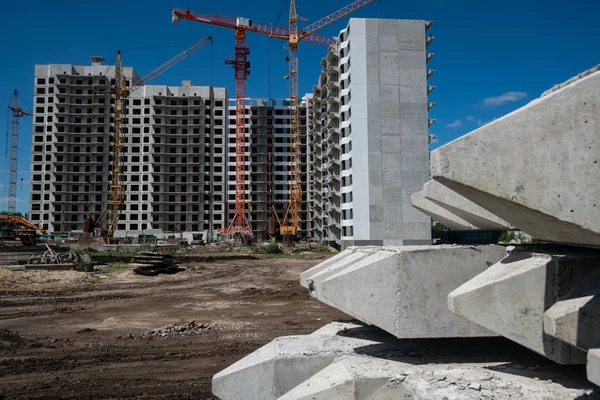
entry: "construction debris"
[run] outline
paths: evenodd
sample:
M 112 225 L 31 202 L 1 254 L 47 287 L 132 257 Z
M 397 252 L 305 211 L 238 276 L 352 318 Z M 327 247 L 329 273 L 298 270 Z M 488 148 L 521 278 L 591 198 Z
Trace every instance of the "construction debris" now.
M 176 336 L 180 335 L 199 334 L 211 329 L 210 325 L 206 324 L 198 324 L 194 321 L 191 321 L 190 323 L 178 325 L 174 325 L 170 324 L 163 327 L 146 331 L 142 333 L 142 337 L 147 337 L 164 338 Z
M 48 268 L 55 269 L 59 268 L 64 269 L 71 269 L 78 265 L 89 265 L 92 261 L 90 256 L 85 253 L 46 244 L 47 250 L 42 254 L 33 254 L 29 259 L 25 269 L 43 269 Z
M 130 265 L 134 267 L 134 272 L 137 274 L 147 276 L 155 276 L 161 273 L 168 274 L 178 273 L 180 270 L 176 264 L 174 259 L 171 255 L 148 252 L 139 252 L 134 258 L 134 262 Z

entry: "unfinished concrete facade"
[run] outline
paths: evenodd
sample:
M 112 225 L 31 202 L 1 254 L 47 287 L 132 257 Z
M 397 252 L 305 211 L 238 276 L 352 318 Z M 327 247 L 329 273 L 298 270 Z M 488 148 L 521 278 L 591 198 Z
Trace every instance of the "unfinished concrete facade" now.
M 315 239 L 336 243 L 343 248 L 355 245 L 381 245 L 430 244 L 430 219 L 410 205 L 410 196 L 420 190 L 429 177 L 428 152 L 428 111 L 432 104 L 428 100 L 429 87 L 427 81 L 432 72 L 426 68 L 431 55 L 426 48 L 433 38 L 425 36 L 430 22 L 407 20 L 350 19 L 347 28 L 341 31 L 336 45 L 331 47 L 322 62 L 323 70 L 309 102 L 310 184 L 311 217 L 314 222 L 312 230 Z
M 226 152 L 225 141 L 227 94 L 225 89 L 191 85 L 191 81 L 184 81 L 181 86 L 144 86 L 130 94 L 127 101 L 125 134 L 126 152 L 125 162 L 126 206 L 120 218 L 117 235 L 133 235 L 154 231 L 173 232 L 215 230 L 223 226 L 225 218 L 225 198 L 226 186 L 225 163 Z M 30 207 L 31 221 L 40 222 L 52 233 L 65 233 L 82 229 L 88 206 L 92 215 L 98 216 L 108 197 L 108 188 L 111 177 L 111 156 L 113 101 L 109 91 L 114 82 L 114 66 L 104 65 L 96 58 L 92 66 L 54 65 L 37 65 L 35 69 L 35 105 L 33 127 Z M 140 77 L 131 67 L 125 67 L 124 72 L 128 85 Z
M 183 81 L 181 86 L 146 85 L 131 93 L 127 101 L 125 136 L 125 169 L 126 201 L 115 236 L 135 236 L 145 233 L 215 232 L 228 224 L 235 207 L 235 108 L 228 99 L 226 89 L 192 85 L 191 81 Z M 37 65 L 35 69 L 35 88 L 32 148 L 31 185 L 29 215 L 32 221 L 42 223 L 48 232 L 59 234 L 82 230 L 88 209 L 93 217 L 98 217 L 108 199 L 111 170 L 113 100 L 109 91 L 114 83 L 115 66 L 104 65 L 101 58 L 95 58 L 92 66 L 56 65 Z M 267 221 L 272 214 L 268 198 L 281 215 L 289 198 L 289 107 L 286 100 L 247 100 L 247 199 L 251 212 L 249 216 L 258 237 L 265 239 L 277 228 L 272 218 L 270 230 Z M 306 163 L 306 108 L 301 103 L 302 162 Z M 305 201 L 300 215 L 300 237 L 308 237 L 307 205 Z M 124 73 L 128 84 L 140 78 L 132 67 L 124 67 Z M 304 165 L 302 177 L 306 194 L 306 169 Z
M 290 167 L 290 139 L 289 124 L 290 114 L 289 101 L 285 99 L 247 99 L 246 112 L 246 168 L 245 172 L 247 183 L 246 200 L 250 208 L 249 218 L 254 232 L 259 239 L 268 240 L 270 236 L 280 232 L 273 214 L 272 207 L 276 209 L 280 217 L 284 215 L 289 199 Z M 227 176 L 228 185 L 227 196 L 228 222 L 235 214 L 235 99 L 230 99 L 228 110 L 228 130 L 227 141 L 228 145 Z M 300 109 L 301 171 L 303 198 L 300 211 L 298 237 L 302 239 L 309 237 L 306 195 L 307 191 L 306 180 L 306 104 L 303 100 L 299 105 Z

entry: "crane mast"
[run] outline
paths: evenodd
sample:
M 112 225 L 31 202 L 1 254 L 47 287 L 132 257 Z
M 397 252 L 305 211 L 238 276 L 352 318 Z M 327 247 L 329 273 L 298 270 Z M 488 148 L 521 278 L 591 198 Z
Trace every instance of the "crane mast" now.
M 117 230 L 118 222 L 124 203 L 123 164 L 123 127 L 125 108 L 125 102 L 127 97 L 126 80 L 123 73 L 121 55 L 121 51 L 117 49 L 117 58 L 115 71 L 114 108 L 113 140 L 112 165 L 112 178 L 109 190 L 108 211 L 108 231 L 111 235 Z
M 10 151 L 9 155 L 10 159 L 9 182 L 8 212 L 12 214 L 16 213 L 16 190 L 17 184 L 18 152 L 19 120 L 22 116 L 33 116 L 32 112 L 21 108 L 18 103 L 18 91 L 15 89 L 13 93 L 12 105 L 8 106 L 12 113 L 11 124 L 11 132 Z
M 235 58 L 232 60 L 226 60 L 225 63 L 233 66 L 235 72 L 236 84 L 236 133 L 235 142 L 236 146 L 235 197 L 235 213 L 224 233 L 233 232 L 247 232 L 252 235 L 252 230 L 251 225 L 246 215 L 245 190 L 245 100 L 245 82 L 250 72 L 250 62 L 248 61 L 249 49 L 245 44 L 246 34 L 244 28 L 238 27 L 236 33 Z
M 213 40 L 212 36 L 208 36 L 195 43 L 149 73 L 131 84 L 129 88 L 127 87 L 122 65 L 121 51 L 117 49 L 117 58 L 115 70 L 115 87 L 111 92 L 114 96 L 114 108 L 112 164 L 112 176 L 109 191 L 109 198 L 99 217 L 96 221 L 96 225 L 100 225 L 107 215 L 107 232 L 111 237 L 117 229 L 119 218 L 125 202 L 125 194 L 123 174 L 124 170 L 125 143 L 124 132 L 126 101 L 130 94 L 178 63 L 209 42 Z

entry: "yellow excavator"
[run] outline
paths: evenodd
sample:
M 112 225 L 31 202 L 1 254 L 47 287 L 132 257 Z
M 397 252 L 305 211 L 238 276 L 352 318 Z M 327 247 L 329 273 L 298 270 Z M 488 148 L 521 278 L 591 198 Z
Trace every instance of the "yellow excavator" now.
M 23 245 L 30 244 L 34 244 L 38 233 L 43 236 L 46 232 L 40 223 L 34 224 L 26 218 L 22 216 L 13 214 L 0 214 L 0 240 L 16 240 L 21 241 Z

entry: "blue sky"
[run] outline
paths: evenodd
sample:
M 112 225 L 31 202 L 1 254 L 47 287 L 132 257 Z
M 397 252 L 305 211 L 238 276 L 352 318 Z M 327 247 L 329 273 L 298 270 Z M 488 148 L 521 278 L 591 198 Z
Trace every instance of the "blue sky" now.
M 538 96 L 546 89 L 600 63 L 600 2 L 593 0 L 498 1 L 478 0 L 428 0 L 414 1 L 380 0 L 355 13 L 353 17 L 424 19 L 435 21 L 431 30 L 437 38 L 429 50 L 436 53 L 429 66 L 437 71 L 429 82 L 437 86 L 430 99 L 437 103 L 430 116 L 438 121 L 430 129 L 439 139 L 433 146 L 439 146 L 519 107 Z M 32 107 L 34 64 L 64 63 L 88 65 L 90 55 L 103 55 L 110 62 L 114 62 L 116 49 L 122 49 L 124 65 L 133 66 L 142 76 L 203 36 L 212 35 L 215 43 L 206 46 L 155 80 L 154 84 L 178 85 L 184 78 L 200 85 L 226 86 L 233 96 L 234 90 L 233 70 L 222 61 L 233 56 L 234 32 L 229 29 L 186 21 L 171 24 L 171 8 L 191 9 L 198 13 L 217 13 L 251 18 L 256 21 L 286 26 L 289 0 L 252 1 L 224 0 L 213 2 L 182 0 L 161 1 L 155 0 L 103 1 L 75 0 L 49 1 L 30 0 L 26 2 L 5 2 L 0 17 L 0 49 L 4 56 L 0 65 L 0 106 L 8 106 L 14 88 L 20 90 L 22 107 Z M 283 78 L 287 73 L 286 52 L 283 41 L 249 33 L 247 42 L 251 49 L 251 75 L 247 82 L 247 95 L 251 97 L 286 97 L 289 89 Z M 317 79 L 325 49 L 317 45 L 305 44 L 300 46 L 300 92 L 309 91 Z M 21 123 L 19 177 L 24 183 L 18 187 L 18 210 L 27 211 L 30 148 L 31 120 L 25 117 Z M 300 14 L 311 22 L 347 4 L 350 0 L 297 0 Z M 0 151 L 4 156 L 0 168 L 0 210 L 6 207 L 8 165 L 5 154 L 6 144 L 4 137 L 0 141 Z M 333 36 L 348 23 L 346 19 L 323 29 L 319 33 Z M 9 128 L 8 113 L 0 111 L 0 126 L 6 132 Z

